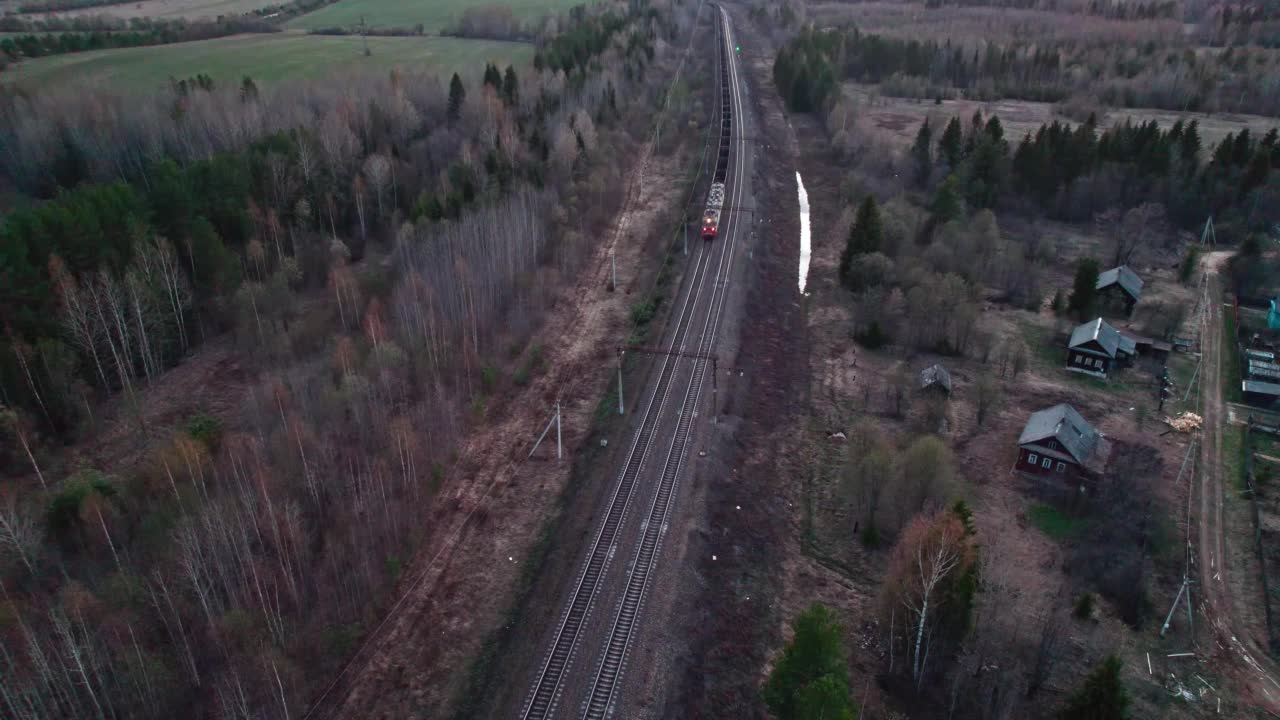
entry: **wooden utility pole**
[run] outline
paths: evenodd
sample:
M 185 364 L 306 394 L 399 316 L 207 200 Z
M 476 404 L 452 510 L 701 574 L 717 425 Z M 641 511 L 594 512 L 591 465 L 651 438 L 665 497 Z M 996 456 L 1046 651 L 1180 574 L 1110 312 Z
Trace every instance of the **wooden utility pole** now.
M 363 14 L 361 17 L 361 34 L 363 46 L 363 54 L 367 57 L 371 55 L 371 53 L 367 41 L 367 27 Z

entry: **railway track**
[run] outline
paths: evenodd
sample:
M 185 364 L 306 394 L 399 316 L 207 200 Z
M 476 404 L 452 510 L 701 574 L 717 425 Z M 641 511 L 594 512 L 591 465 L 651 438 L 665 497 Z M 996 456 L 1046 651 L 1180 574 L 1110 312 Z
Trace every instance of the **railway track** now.
M 654 499 L 641 529 L 642 535 L 628 580 L 607 638 L 585 710 L 585 718 L 606 718 L 625 666 L 626 657 L 642 607 L 694 426 L 695 412 L 706 373 L 707 357 L 714 346 L 727 288 L 728 271 L 732 263 L 736 223 L 731 219 L 722 238 L 711 287 L 711 302 L 697 339 L 697 353 L 705 357 L 695 359 L 690 380 L 684 392 Z M 524 708 L 523 720 L 538 720 L 554 716 L 563 684 L 568 673 L 602 581 L 615 550 L 615 541 L 625 521 L 641 472 L 660 433 L 662 415 L 670 395 L 681 357 L 666 354 L 604 518 L 597 533 L 540 672 Z M 741 167 L 741 132 L 734 133 L 735 103 L 739 101 L 737 67 L 733 64 L 727 13 L 721 8 L 721 21 L 717 30 L 722 105 L 721 134 L 713 182 L 726 182 L 734 137 L 739 138 L 734 168 Z M 685 352 L 715 250 L 703 244 L 695 261 L 695 272 L 679 312 L 669 348 L 674 351 Z M 733 185 L 735 197 L 741 200 L 741 182 Z
M 701 358 L 697 359 L 687 388 L 653 504 L 643 525 L 643 535 L 632 565 L 632 569 L 610 632 L 583 716 L 584 720 L 601 720 L 608 716 L 626 664 L 627 654 L 639 620 L 645 596 L 667 526 L 667 521 L 692 434 L 697 405 L 706 375 L 707 357 L 714 351 L 728 286 L 720 279 L 729 277 L 736 238 L 736 222 L 731 218 L 726 225 L 711 303 L 696 352 Z M 739 131 L 729 136 L 738 138 L 734 168 L 741 168 L 742 141 L 741 120 L 734 111 L 739 89 L 736 65 L 731 61 L 732 55 L 727 13 L 721 8 L 723 24 L 721 51 L 722 116 L 730 128 L 736 121 Z M 739 205 L 742 193 L 742 182 L 734 183 L 734 208 Z

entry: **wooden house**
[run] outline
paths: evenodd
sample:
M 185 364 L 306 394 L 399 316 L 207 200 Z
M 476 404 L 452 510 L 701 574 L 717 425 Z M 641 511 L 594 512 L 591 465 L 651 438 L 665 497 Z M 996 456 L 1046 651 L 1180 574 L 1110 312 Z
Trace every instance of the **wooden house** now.
M 1033 475 L 1059 477 L 1065 480 L 1079 480 L 1099 476 L 1104 470 L 1110 447 L 1106 439 L 1069 404 L 1060 404 L 1032 414 L 1019 437 L 1019 452 L 1016 470 Z
M 1134 340 L 1125 336 L 1101 318 L 1075 327 L 1069 340 L 1066 366 L 1068 370 L 1092 375 L 1096 377 L 1106 378 L 1109 373 L 1132 364 L 1137 348 Z
M 1100 273 L 1096 285 L 1099 306 L 1104 314 L 1130 315 L 1141 297 L 1144 281 L 1127 266 L 1123 265 Z
M 918 382 L 918 388 L 921 393 L 934 394 L 945 399 L 952 392 L 952 381 L 950 373 L 940 364 L 935 364 L 921 371 Z

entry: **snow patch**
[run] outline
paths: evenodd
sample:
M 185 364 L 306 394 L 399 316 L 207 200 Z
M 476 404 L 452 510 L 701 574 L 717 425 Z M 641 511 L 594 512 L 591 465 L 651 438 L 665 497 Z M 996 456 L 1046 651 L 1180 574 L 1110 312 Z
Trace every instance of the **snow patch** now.
M 799 291 L 803 295 L 805 291 L 811 255 L 810 209 L 807 192 L 804 186 L 800 173 L 796 172 L 796 177 L 798 189 L 798 196 L 800 211 L 800 223 L 801 227 L 798 283 Z

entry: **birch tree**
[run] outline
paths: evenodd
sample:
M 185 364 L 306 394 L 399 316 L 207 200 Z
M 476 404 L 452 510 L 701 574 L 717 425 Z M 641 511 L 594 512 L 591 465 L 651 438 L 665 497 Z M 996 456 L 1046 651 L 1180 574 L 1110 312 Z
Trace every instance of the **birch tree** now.
M 911 678 L 917 690 L 921 690 L 926 674 L 930 652 L 942 613 L 961 601 L 957 596 L 957 581 L 972 571 L 976 558 L 975 548 L 962 520 L 953 511 L 941 511 L 932 515 L 918 515 L 903 531 L 893 551 L 884 587 L 889 612 L 904 611 L 908 622 L 906 638 Z

